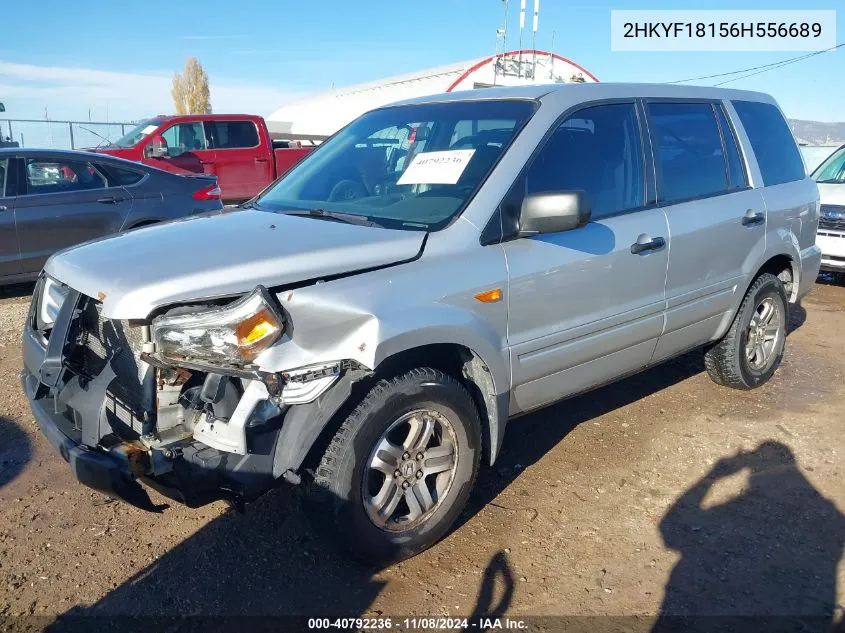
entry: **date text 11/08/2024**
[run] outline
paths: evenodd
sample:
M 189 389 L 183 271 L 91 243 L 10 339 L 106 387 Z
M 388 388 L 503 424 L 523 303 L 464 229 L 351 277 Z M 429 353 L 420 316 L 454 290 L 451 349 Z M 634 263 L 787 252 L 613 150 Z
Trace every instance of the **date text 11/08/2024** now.
M 481 631 L 494 630 L 526 630 L 527 624 L 523 620 L 512 618 L 487 617 L 471 618 L 426 617 L 394 618 L 387 617 L 365 618 L 308 618 L 308 629 L 313 630 L 354 630 L 363 631 L 367 630 L 430 631 L 465 630 L 476 629 Z

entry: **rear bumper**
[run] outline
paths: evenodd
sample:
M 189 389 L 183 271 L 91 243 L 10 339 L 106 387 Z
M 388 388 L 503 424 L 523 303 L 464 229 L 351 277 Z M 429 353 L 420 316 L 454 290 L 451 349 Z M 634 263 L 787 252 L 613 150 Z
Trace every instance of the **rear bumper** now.
M 832 271 L 845 271 L 845 232 L 827 230 L 823 229 L 819 229 L 817 236 L 816 243 L 821 250 L 822 254 L 821 259 L 821 269 Z

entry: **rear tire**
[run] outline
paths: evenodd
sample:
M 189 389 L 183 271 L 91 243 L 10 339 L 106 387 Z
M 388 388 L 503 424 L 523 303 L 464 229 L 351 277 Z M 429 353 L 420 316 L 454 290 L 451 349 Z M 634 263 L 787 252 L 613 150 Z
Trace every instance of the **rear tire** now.
M 393 379 L 379 381 L 342 424 L 329 444 L 315 475 L 313 497 L 317 512 L 315 519 L 323 525 L 330 522 L 339 541 L 356 556 L 374 563 L 394 562 L 414 555 L 433 545 L 446 534 L 466 504 L 477 474 L 481 451 L 481 426 L 478 412 L 469 393 L 457 380 L 435 369 L 419 367 Z
M 724 386 L 745 390 L 756 388 L 769 380 L 779 366 L 784 354 L 788 312 L 787 297 L 783 282 L 772 274 L 764 273 L 757 278 L 747 292 L 730 328 L 722 340 L 706 350 L 704 357 L 707 371 L 713 381 Z

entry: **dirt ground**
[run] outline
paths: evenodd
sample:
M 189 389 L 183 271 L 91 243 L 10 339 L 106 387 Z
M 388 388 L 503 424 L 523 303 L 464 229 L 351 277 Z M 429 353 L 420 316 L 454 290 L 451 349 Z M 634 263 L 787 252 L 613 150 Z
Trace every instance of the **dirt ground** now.
M 160 514 L 145 513 L 76 484 L 66 465 L 37 430 L 18 385 L 20 328 L 29 299 L 27 286 L 0 290 L 0 624 L 25 621 L 37 629 L 64 615 L 279 615 L 393 617 L 395 631 L 405 616 L 626 616 L 578 620 L 590 631 L 613 621 L 612 630 L 664 630 L 658 614 L 791 616 L 769 630 L 819 630 L 843 619 L 845 600 L 845 476 L 845 286 L 823 278 L 801 306 L 793 307 L 786 359 L 771 383 L 751 393 L 718 388 L 704 373 L 700 353 L 691 354 L 627 380 L 511 422 L 498 464 L 482 473 L 469 507 L 450 536 L 421 556 L 385 569 L 367 569 L 312 533 L 297 489 L 283 488 L 267 495 L 239 515 L 221 502 L 194 511 L 173 503 Z M 554 621 L 529 619 L 531 629 L 554 630 Z M 714 630 L 716 619 L 704 625 L 684 630 Z

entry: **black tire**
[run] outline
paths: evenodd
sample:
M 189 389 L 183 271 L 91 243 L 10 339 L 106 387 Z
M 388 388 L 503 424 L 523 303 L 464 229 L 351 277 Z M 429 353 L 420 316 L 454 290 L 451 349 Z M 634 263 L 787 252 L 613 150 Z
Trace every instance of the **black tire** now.
M 380 380 L 369 392 L 341 425 L 331 441 L 316 472 L 312 494 L 312 512 L 316 510 L 314 518 L 323 528 L 328 521 L 340 543 L 356 556 L 372 563 L 383 564 L 408 558 L 430 547 L 446 534 L 466 504 L 478 471 L 481 451 L 481 425 L 478 412 L 469 393 L 458 381 L 442 372 L 431 368 L 418 368 L 389 380 Z M 423 408 L 438 412 L 448 419 L 454 432 L 455 460 L 451 484 L 427 517 L 423 516 L 420 522 L 402 531 L 393 531 L 377 525 L 370 517 L 364 505 L 364 477 L 368 474 L 367 463 L 376 445 L 391 426 L 404 415 Z
M 748 390 L 758 387 L 769 380 L 780 364 L 785 350 L 786 328 L 788 321 L 788 303 L 785 289 L 781 280 L 771 274 L 764 273 L 757 278 L 747 292 L 729 330 L 720 341 L 704 352 L 705 366 L 712 380 L 718 384 L 737 389 Z M 767 299 L 771 299 L 780 312 L 778 316 L 780 330 L 770 357 L 765 366 L 756 370 L 746 355 L 746 349 L 751 321 L 759 307 Z

